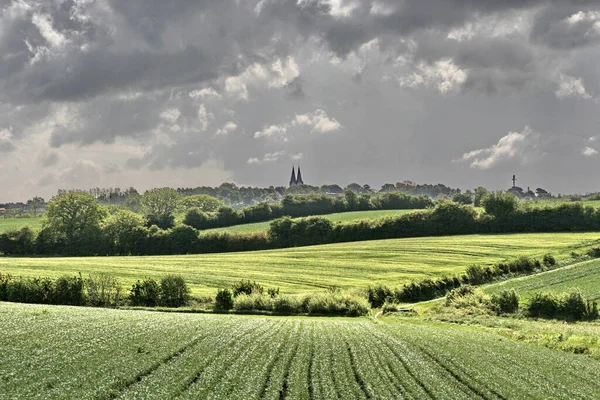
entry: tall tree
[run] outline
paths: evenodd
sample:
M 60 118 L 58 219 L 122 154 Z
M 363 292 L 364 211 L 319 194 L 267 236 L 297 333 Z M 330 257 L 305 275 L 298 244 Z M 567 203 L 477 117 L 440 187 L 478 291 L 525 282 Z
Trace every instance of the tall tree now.
M 141 201 L 143 209 L 148 219 L 149 224 L 155 224 L 163 229 L 168 229 L 174 225 L 175 215 L 179 207 L 181 197 L 182 197 L 180 193 L 173 189 L 164 187 L 166 188 L 158 188 L 146 191 L 142 197 Z
M 44 199 L 41 197 L 36 196 L 26 202 L 30 210 L 33 212 L 33 216 L 36 217 L 37 215 L 38 210 L 44 205 Z

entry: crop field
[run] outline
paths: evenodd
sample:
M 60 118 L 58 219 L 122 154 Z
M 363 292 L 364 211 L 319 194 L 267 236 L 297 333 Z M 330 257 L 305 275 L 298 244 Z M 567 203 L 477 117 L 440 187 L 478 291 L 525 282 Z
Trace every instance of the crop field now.
M 399 325 L 377 324 L 367 320 L 244 317 L 40 306 L 3 303 L 0 307 L 0 350 L 4 360 L 0 365 L 0 398 L 156 399 L 173 398 L 252 399 L 407 398 L 562 398 L 566 399 L 595 398 L 600 394 L 600 381 L 596 378 L 600 362 L 590 357 L 565 353 L 511 340 L 470 328 L 407 322 Z
M 372 220 L 388 216 L 397 216 L 406 214 L 417 210 L 375 210 L 373 211 L 363 211 L 353 212 L 337 213 L 318 216 L 321 217 L 326 218 L 334 222 L 349 222 L 363 219 Z M 204 232 L 241 232 L 245 233 L 252 232 L 261 232 L 268 231 L 271 221 L 266 221 L 266 222 L 236 225 L 228 227 L 218 228 L 207 230 Z
M 34 229 L 37 229 L 41 227 L 41 218 L 6 218 L 0 219 L 0 233 L 13 229 L 19 229 L 25 226 L 29 226 Z
M 513 289 L 523 298 L 529 298 L 533 293 L 540 292 L 553 292 L 557 293 L 566 292 L 576 289 L 580 289 L 582 293 L 587 299 L 594 300 L 600 299 L 600 260 L 597 259 L 580 263 L 535 275 L 528 276 L 490 285 L 485 288 L 485 292 L 494 293 L 502 290 Z
M 167 273 L 181 274 L 186 280 L 195 295 L 214 295 L 217 288 L 229 287 L 239 279 L 252 279 L 268 287 L 279 287 L 283 293 L 290 294 L 317 291 L 336 285 L 343 289 L 365 288 L 371 285 L 382 284 L 394 287 L 417 280 L 461 273 L 471 264 L 490 264 L 522 255 L 541 256 L 549 252 L 560 258 L 569 256 L 572 251 L 580 251 L 593 245 L 599 245 L 600 233 L 554 233 L 550 234 L 479 235 L 398 239 L 345 243 L 266 251 L 197 255 L 126 257 L 45 258 L 16 258 L 0 257 L 0 272 L 29 277 L 87 274 L 103 272 L 116 276 L 126 288 L 138 279 L 150 277 L 159 279 Z

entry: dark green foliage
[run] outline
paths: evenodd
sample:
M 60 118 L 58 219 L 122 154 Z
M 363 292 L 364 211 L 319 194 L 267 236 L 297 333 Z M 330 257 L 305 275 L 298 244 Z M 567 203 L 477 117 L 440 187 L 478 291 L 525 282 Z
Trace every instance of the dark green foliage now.
M 154 225 L 162 229 L 167 229 L 172 228 L 175 224 L 175 216 L 171 214 L 161 214 L 157 215 L 153 214 L 149 214 L 146 216 L 147 222 L 147 226 L 150 226 Z
M 120 307 L 122 300 L 122 287 L 116 278 L 110 275 L 101 273 L 97 275 L 90 275 L 85 283 L 87 288 L 89 305 L 101 307 Z
M 275 297 L 279 296 L 279 288 L 268 288 L 267 290 L 267 294 L 272 298 L 277 298 Z
M 473 196 L 467 193 L 457 193 L 452 197 L 452 201 L 460 204 L 467 205 L 473 204 Z
M 475 294 L 475 289 L 473 286 L 469 285 L 464 285 L 450 291 L 446 296 L 446 298 L 445 302 L 447 306 L 454 302 L 459 298 Z
M 373 287 L 369 287 L 367 291 L 367 297 L 370 304 L 372 308 L 378 308 L 382 306 L 385 302 L 391 300 L 394 296 L 394 292 L 389 288 L 385 286 L 380 285 Z
M 142 306 L 153 307 L 158 305 L 160 300 L 161 292 L 161 288 L 159 284 L 153 279 L 149 278 L 140 282 L 139 280 L 133 285 L 129 296 L 130 304 L 134 306 Z
M 579 291 L 572 291 L 574 292 L 560 294 L 544 293 L 536 293 L 530 300 L 525 312 L 529 317 L 553 319 L 561 319 L 569 321 L 594 320 L 598 318 L 597 302 L 585 300 Z
M 498 314 L 516 313 L 519 308 L 519 297 L 515 291 L 512 289 L 510 290 L 504 290 L 497 294 L 492 295 L 490 302 L 494 311 Z
M 0 234 L 0 250 L 6 255 L 23 255 L 35 253 L 35 233 L 30 227 L 26 226 L 18 230 L 8 231 Z
M 278 247 L 288 247 L 301 246 L 331 242 L 331 237 L 333 233 L 334 225 L 330 220 L 322 217 L 313 217 L 294 219 L 285 217 L 274 221 L 270 224 L 269 235 L 272 243 Z
M 262 294 L 264 290 L 263 286 L 255 282 L 251 282 L 250 280 L 241 280 L 232 286 L 233 296 L 236 297 L 241 294 L 251 295 L 252 294 Z
M 178 307 L 188 305 L 190 291 L 183 277 L 178 275 L 166 275 L 161 279 L 160 286 L 161 289 L 160 304 L 169 307 Z
M 86 300 L 84 282 L 81 276 L 75 277 L 61 277 L 55 280 L 48 278 L 17 278 L 6 275 L 0 274 L 0 301 L 6 301 L 28 303 L 66 305 L 82 305 L 86 304 Z
M 193 227 L 185 225 L 179 225 L 171 230 L 169 235 L 171 250 L 169 253 L 174 254 L 190 254 L 197 253 L 197 247 L 199 242 L 198 231 Z
M 542 261 L 543 265 L 547 268 L 550 268 L 556 265 L 556 261 L 555 257 L 550 254 L 545 254 Z
M 197 208 L 192 208 L 186 212 L 183 223 L 192 227 L 198 230 L 209 229 L 211 226 L 211 222 L 208 214 L 204 212 Z
M 515 211 L 518 203 L 518 199 L 514 195 L 507 193 L 495 192 L 497 193 L 489 193 L 481 199 L 481 205 L 483 206 L 486 213 L 497 218 L 502 218 L 506 217 Z
M 215 299 L 214 311 L 228 311 L 232 309 L 234 303 L 232 294 L 230 290 L 226 289 L 218 290 Z

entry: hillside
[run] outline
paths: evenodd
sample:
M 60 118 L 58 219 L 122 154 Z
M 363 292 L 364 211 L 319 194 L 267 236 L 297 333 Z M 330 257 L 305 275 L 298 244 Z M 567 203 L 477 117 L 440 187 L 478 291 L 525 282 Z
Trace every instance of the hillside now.
M 474 264 L 490 264 L 522 255 L 541 256 L 549 252 L 560 258 L 569 256 L 572 251 L 580 252 L 597 243 L 600 233 L 558 233 L 550 234 L 477 235 L 399 239 L 347 243 L 265 251 L 218 254 L 173 256 L 61 258 L 0 258 L 0 272 L 29 277 L 86 274 L 104 272 L 116 276 L 126 288 L 137 280 L 148 277 L 159 278 L 165 274 L 172 273 L 183 275 L 195 295 L 213 295 L 216 289 L 230 286 L 239 279 L 252 279 L 268 287 L 279 287 L 283 293 L 297 293 L 322 290 L 333 285 L 346 289 L 365 288 L 371 285 L 382 284 L 392 287 L 397 287 L 408 282 L 429 278 L 461 273 L 468 266 Z
M 538 274 L 510 280 L 486 286 L 484 290 L 489 293 L 496 293 L 502 290 L 514 289 L 520 296 L 526 299 L 534 293 L 545 292 L 553 292 L 557 293 L 570 291 L 574 289 L 580 289 L 582 293 L 586 298 L 596 300 L 600 299 L 600 260 L 595 259 L 554 270 Z
M 23 398 L 42 397 L 47 399 L 72 398 L 208 398 L 291 398 L 295 399 L 428 397 L 462 399 L 479 398 L 595 398 L 600 391 L 597 375 L 600 362 L 590 357 L 565 353 L 507 339 L 469 327 L 405 321 L 402 325 L 374 324 L 365 319 L 351 321 L 338 319 L 272 318 L 165 313 L 11 304 L 1 304 L 0 347 L 3 357 L 0 367 L 0 398 Z
M 347 222 L 359 220 L 372 220 L 388 216 L 397 216 L 407 214 L 416 210 L 376 210 L 372 211 L 362 211 L 338 213 L 323 215 L 318 216 L 336 222 Z M 206 230 L 203 232 L 230 232 L 234 233 L 241 232 L 259 232 L 268 231 L 271 221 L 266 221 L 266 222 L 246 224 L 235 225 L 227 227 Z

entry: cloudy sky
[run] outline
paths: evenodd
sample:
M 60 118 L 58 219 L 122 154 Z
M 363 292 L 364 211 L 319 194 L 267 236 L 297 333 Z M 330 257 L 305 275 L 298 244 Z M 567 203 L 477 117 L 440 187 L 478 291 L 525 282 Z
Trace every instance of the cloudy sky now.
M 306 184 L 366 182 L 375 187 L 408 179 L 423 183 L 441 183 L 465 189 L 483 185 L 492 189 L 507 188 L 514 173 L 520 186 L 542 187 L 556 193 L 599 191 L 600 185 L 600 6 L 597 0 L 193 0 L 0 0 L 0 201 L 22 201 L 34 195 L 51 196 L 58 188 L 135 187 L 141 190 L 159 186 L 190 187 L 228 182 L 255 186 L 286 185 L 292 164 L 300 164 Z

